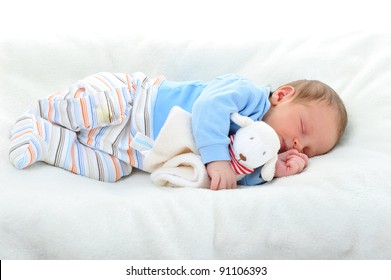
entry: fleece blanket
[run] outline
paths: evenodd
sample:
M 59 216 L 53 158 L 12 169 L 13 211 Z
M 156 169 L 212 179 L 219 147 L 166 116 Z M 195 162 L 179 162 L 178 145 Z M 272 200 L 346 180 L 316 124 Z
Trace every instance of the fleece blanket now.
M 233 38 L 222 43 L 194 38 L 173 40 L 129 35 L 125 32 L 111 41 L 101 37 L 53 35 L 37 39 L 0 38 L 0 259 L 391 259 L 391 253 L 391 144 L 391 97 L 390 87 L 391 65 L 391 33 L 355 32 L 317 36 L 260 36 L 256 39 L 242 42 Z M 211 191 L 207 189 L 159 187 L 152 183 L 148 173 L 137 171 L 116 183 L 104 183 L 72 174 L 41 162 L 25 170 L 16 170 L 8 161 L 8 135 L 14 121 L 35 99 L 66 87 L 76 80 L 100 71 L 123 72 L 142 71 L 151 77 L 162 74 L 171 80 L 210 80 L 221 74 L 236 73 L 244 75 L 260 84 L 268 84 L 273 88 L 295 79 L 319 79 L 331 85 L 340 95 L 346 104 L 349 115 L 349 123 L 346 133 L 337 147 L 327 155 L 311 158 L 305 172 L 298 175 L 276 179 L 262 186 L 222 191 Z
M 191 114 L 175 105 L 170 112 L 166 121 L 154 143 L 152 148 L 143 152 L 147 153 L 144 160 L 144 170 L 151 172 L 151 179 L 155 184 L 163 186 L 202 188 L 206 188 L 211 184 L 205 167 L 197 150 L 195 142 L 192 134 L 191 123 Z

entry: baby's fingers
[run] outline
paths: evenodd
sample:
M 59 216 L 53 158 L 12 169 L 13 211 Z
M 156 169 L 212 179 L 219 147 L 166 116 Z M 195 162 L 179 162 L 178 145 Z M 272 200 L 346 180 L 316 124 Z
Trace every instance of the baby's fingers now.
M 220 182 L 220 176 L 215 175 L 210 177 L 211 181 L 210 188 L 212 190 L 218 190 Z
M 286 161 L 289 156 L 294 155 L 298 155 L 299 153 L 298 151 L 294 149 L 291 149 L 282 153 L 278 154 L 279 159 L 285 161 Z
M 299 156 L 293 155 L 291 156 L 289 156 L 287 160 L 287 166 L 292 169 L 293 174 L 299 173 L 305 168 L 306 164 L 307 164 L 305 160 Z
M 307 155 L 303 153 L 300 153 L 297 155 L 305 161 L 305 166 L 307 166 L 308 162 L 309 159 Z

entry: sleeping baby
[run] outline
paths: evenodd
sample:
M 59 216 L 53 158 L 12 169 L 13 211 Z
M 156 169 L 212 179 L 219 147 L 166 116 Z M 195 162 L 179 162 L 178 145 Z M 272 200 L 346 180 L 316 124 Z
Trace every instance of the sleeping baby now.
M 191 133 L 194 138 L 195 146 L 210 182 L 208 187 L 213 190 L 237 188 L 237 177 L 232 164 L 229 150 L 230 138 L 240 127 L 231 121 L 231 113 L 238 113 L 255 121 L 263 121 L 273 128 L 279 138 L 279 152 L 274 177 L 281 177 L 300 173 L 306 166 L 310 157 L 327 153 L 337 144 L 345 129 L 347 122 L 347 114 L 342 101 L 333 89 L 320 81 L 312 80 L 298 80 L 279 87 L 274 91 L 267 87 L 257 85 L 245 77 L 231 74 L 218 77 L 209 82 L 197 81 L 177 82 L 166 80 L 162 75 L 150 80 L 144 73 L 101 73 L 90 76 L 71 85 L 67 90 L 56 92 L 45 98 L 40 99 L 17 120 L 11 131 L 10 160 L 17 168 L 22 169 L 38 161 L 43 161 L 81 175 L 102 181 L 113 182 L 131 173 L 133 167 L 145 170 L 143 152 L 131 147 L 136 135 L 142 135 L 155 141 L 164 126 L 171 110 L 176 106 L 191 114 Z M 257 185 L 265 182 L 261 175 L 261 167 L 244 176 L 238 183 L 242 185 Z

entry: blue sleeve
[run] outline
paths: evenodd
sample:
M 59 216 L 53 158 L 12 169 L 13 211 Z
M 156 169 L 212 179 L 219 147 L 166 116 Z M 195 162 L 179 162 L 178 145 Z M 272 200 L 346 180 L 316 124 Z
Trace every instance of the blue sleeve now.
M 243 115 L 248 116 L 255 120 L 260 120 L 271 106 L 268 97 L 271 90 L 267 87 L 259 87 L 245 77 L 231 74 L 219 77 L 215 79 L 206 86 L 193 106 L 192 113 L 192 124 L 193 132 L 197 148 L 201 155 L 202 161 L 205 163 L 218 160 L 230 160 L 228 148 L 229 142 L 228 135 L 237 131 L 230 131 L 235 126 L 231 126 L 230 115 L 234 112 L 238 112 Z
M 267 181 L 263 180 L 263 179 L 261 175 L 261 171 L 262 167 L 260 167 L 256 169 L 252 173 L 247 175 L 240 180 L 238 182 L 239 185 L 250 186 L 254 186 L 262 184 L 263 184 Z

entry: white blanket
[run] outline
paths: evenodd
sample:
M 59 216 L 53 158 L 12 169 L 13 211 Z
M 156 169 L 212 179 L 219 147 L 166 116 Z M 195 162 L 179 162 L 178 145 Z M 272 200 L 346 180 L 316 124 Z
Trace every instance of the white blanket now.
M 144 162 L 144 169 L 151 173 L 151 179 L 155 184 L 164 186 L 181 187 L 206 188 L 211 184 L 205 167 L 197 150 L 193 136 L 191 126 L 191 114 L 176 106 L 170 111 L 167 119 L 153 145 L 152 149 L 148 150 Z
M 390 88 L 391 66 L 391 34 L 358 33 L 305 37 L 263 37 L 241 43 L 233 35 L 232 42 L 223 43 L 203 41 L 199 37 L 177 41 L 129 36 L 126 32 L 115 38 L 66 36 L 49 36 L 35 40 L 23 39 L 0 39 L 0 259 L 277 259 L 391 259 L 391 253 L 391 95 Z M 223 191 L 211 191 L 207 189 L 165 188 L 153 185 L 147 173 L 138 171 L 114 184 L 94 181 L 42 163 L 37 164 L 25 170 L 16 170 L 8 161 L 8 134 L 14 121 L 35 99 L 61 89 L 78 79 L 99 71 L 126 72 L 141 71 L 152 77 L 161 73 L 171 80 L 210 80 L 221 74 L 234 73 L 245 75 L 259 84 L 270 85 L 274 88 L 289 81 L 302 78 L 319 79 L 329 84 L 338 91 L 345 102 L 349 113 L 349 125 L 341 143 L 329 154 L 310 159 L 308 168 L 301 174 L 275 180 L 262 186 Z

